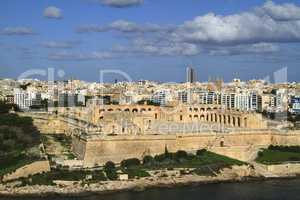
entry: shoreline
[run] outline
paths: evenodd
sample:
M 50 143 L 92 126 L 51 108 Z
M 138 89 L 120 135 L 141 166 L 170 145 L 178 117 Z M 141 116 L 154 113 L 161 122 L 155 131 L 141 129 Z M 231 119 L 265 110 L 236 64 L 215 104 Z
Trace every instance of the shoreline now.
M 272 180 L 291 179 L 296 179 L 300 178 L 299 176 L 285 176 L 268 178 L 259 176 L 252 177 L 248 176 L 235 178 L 213 177 L 188 175 L 188 176 L 179 177 L 173 178 L 164 178 L 157 180 L 152 181 L 147 179 L 141 179 L 125 181 L 110 181 L 95 183 L 88 186 L 75 185 L 62 187 L 57 185 L 55 186 L 40 186 L 38 185 L 10 188 L 7 190 L 0 190 L 0 198 L 5 197 L 51 197 L 55 196 L 64 197 L 76 197 L 94 195 L 107 195 L 118 192 L 124 192 L 128 191 L 141 192 L 145 190 L 159 188 L 168 188 L 185 187 L 203 185 L 209 184 L 236 183 L 259 182 Z

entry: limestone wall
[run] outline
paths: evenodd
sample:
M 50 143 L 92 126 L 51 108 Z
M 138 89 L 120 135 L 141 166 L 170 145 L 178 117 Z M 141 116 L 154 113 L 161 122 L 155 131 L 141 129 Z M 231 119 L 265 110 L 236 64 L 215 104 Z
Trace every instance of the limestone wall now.
M 3 177 L 2 181 L 7 181 L 14 180 L 20 178 L 28 177 L 28 176 L 51 171 L 50 170 L 50 166 L 49 161 L 37 161 L 30 164 L 29 164 L 17 169 L 15 172 L 5 175 Z
M 270 144 L 279 145 L 300 145 L 300 134 L 295 132 L 291 133 L 272 133 L 268 131 L 261 131 L 263 132 L 225 133 L 221 133 L 215 134 L 211 133 L 195 135 L 192 134 L 188 135 L 138 135 L 134 136 L 130 135 L 104 136 L 85 138 L 84 137 L 80 138 L 78 137 L 73 139 L 73 147 L 74 151 L 80 159 L 84 160 L 84 166 L 88 167 L 92 167 L 96 165 L 101 165 L 110 160 L 118 163 L 124 159 L 136 157 L 137 158 L 141 158 L 146 155 L 156 155 L 164 152 L 166 147 L 170 152 L 174 152 L 178 150 L 193 151 L 200 149 L 205 148 L 217 153 L 245 161 L 253 159 L 260 148 L 269 146 Z
M 76 155 L 79 160 L 83 160 L 85 156 L 86 150 L 86 141 L 76 136 L 73 136 L 72 139 L 72 150 L 75 155 Z
M 279 175 L 289 175 L 300 174 L 300 164 L 290 163 L 286 164 L 270 165 L 267 166 L 267 170 L 272 173 Z

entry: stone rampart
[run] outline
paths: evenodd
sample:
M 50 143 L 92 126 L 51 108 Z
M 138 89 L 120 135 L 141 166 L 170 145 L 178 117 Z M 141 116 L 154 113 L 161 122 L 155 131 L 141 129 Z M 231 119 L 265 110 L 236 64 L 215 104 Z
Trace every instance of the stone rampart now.
M 141 158 L 146 155 L 156 155 L 164 152 L 166 147 L 170 152 L 174 152 L 178 150 L 193 151 L 200 149 L 205 148 L 217 153 L 245 161 L 252 159 L 253 155 L 255 155 L 259 148 L 266 147 L 272 144 L 275 145 L 300 145 L 300 133 L 296 132 L 278 133 L 273 133 L 269 130 L 265 130 L 267 131 L 232 133 L 209 133 L 177 135 L 128 135 L 106 136 L 77 136 L 73 138 L 73 149 L 78 158 L 84 160 L 84 167 L 92 167 L 98 165 L 102 165 L 108 161 L 119 162 L 124 159 L 134 157 Z
M 267 166 L 267 170 L 272 173 L 278 175 L 293 175 L 300 174 L 300 163 L 288 163 L 286 164 L 270 165 Z

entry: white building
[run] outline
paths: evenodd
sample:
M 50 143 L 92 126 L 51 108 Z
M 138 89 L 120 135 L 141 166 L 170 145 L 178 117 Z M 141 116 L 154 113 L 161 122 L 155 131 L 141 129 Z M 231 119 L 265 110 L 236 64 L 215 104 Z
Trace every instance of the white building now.
M 168 102 L 172 101 L 172 95 L 170 91 L 171 90 L 166 89 L 163 89 L 156 91 L 153 95 L 151 99 L 153 102 L 158 103 L 163 106 L 167 104 Z
M 30 109 L 31 106 L 37 105 L 41 105 L 41 94 L 38 92 L 27 91 L 17 88 L 18 89 L 14 89 L 14 102 L 19 108 L 23 110 L 27 110 Z

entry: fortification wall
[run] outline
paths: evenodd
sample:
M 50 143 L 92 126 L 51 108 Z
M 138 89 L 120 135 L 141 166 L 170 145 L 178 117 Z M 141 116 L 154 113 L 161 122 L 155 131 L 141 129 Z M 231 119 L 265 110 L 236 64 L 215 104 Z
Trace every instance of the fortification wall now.
M 270 165 L 267 166 L 267 170 L 272 173 L 279 175 L 291 175 L 300 174 L 300 164 L 298 163 L 290 163 L 286 164 Z
M 79 159 L 84 159 L 84 166 L 88 167 L 92 167 L 96 165 L 102 165 L 108 161 L 119 162 L 127 158 L 141 158 L 146 155 L 156 155 L 164 152 L 166 147 L 170 152 L 174 152 L 178 150 L 193 151 L 204 148 L 208 149 L 217 153 L 245 161 L 250 160 L 261 147 L 266 147 L 271 144 L 276 145 L 300 145 L 300 133 L 293 132 L 287 133 L 272 133 L 269 131 L 260 131 L 262 132 L 242 133 L 222 133 L 215 134 L 211 133 L 195 135 L 153 135 L 127 136 L 123 135 L 115 136 L 107 136 L 87 138 L 75 138 L 73 145 L 74 151 L 79 157 Z

